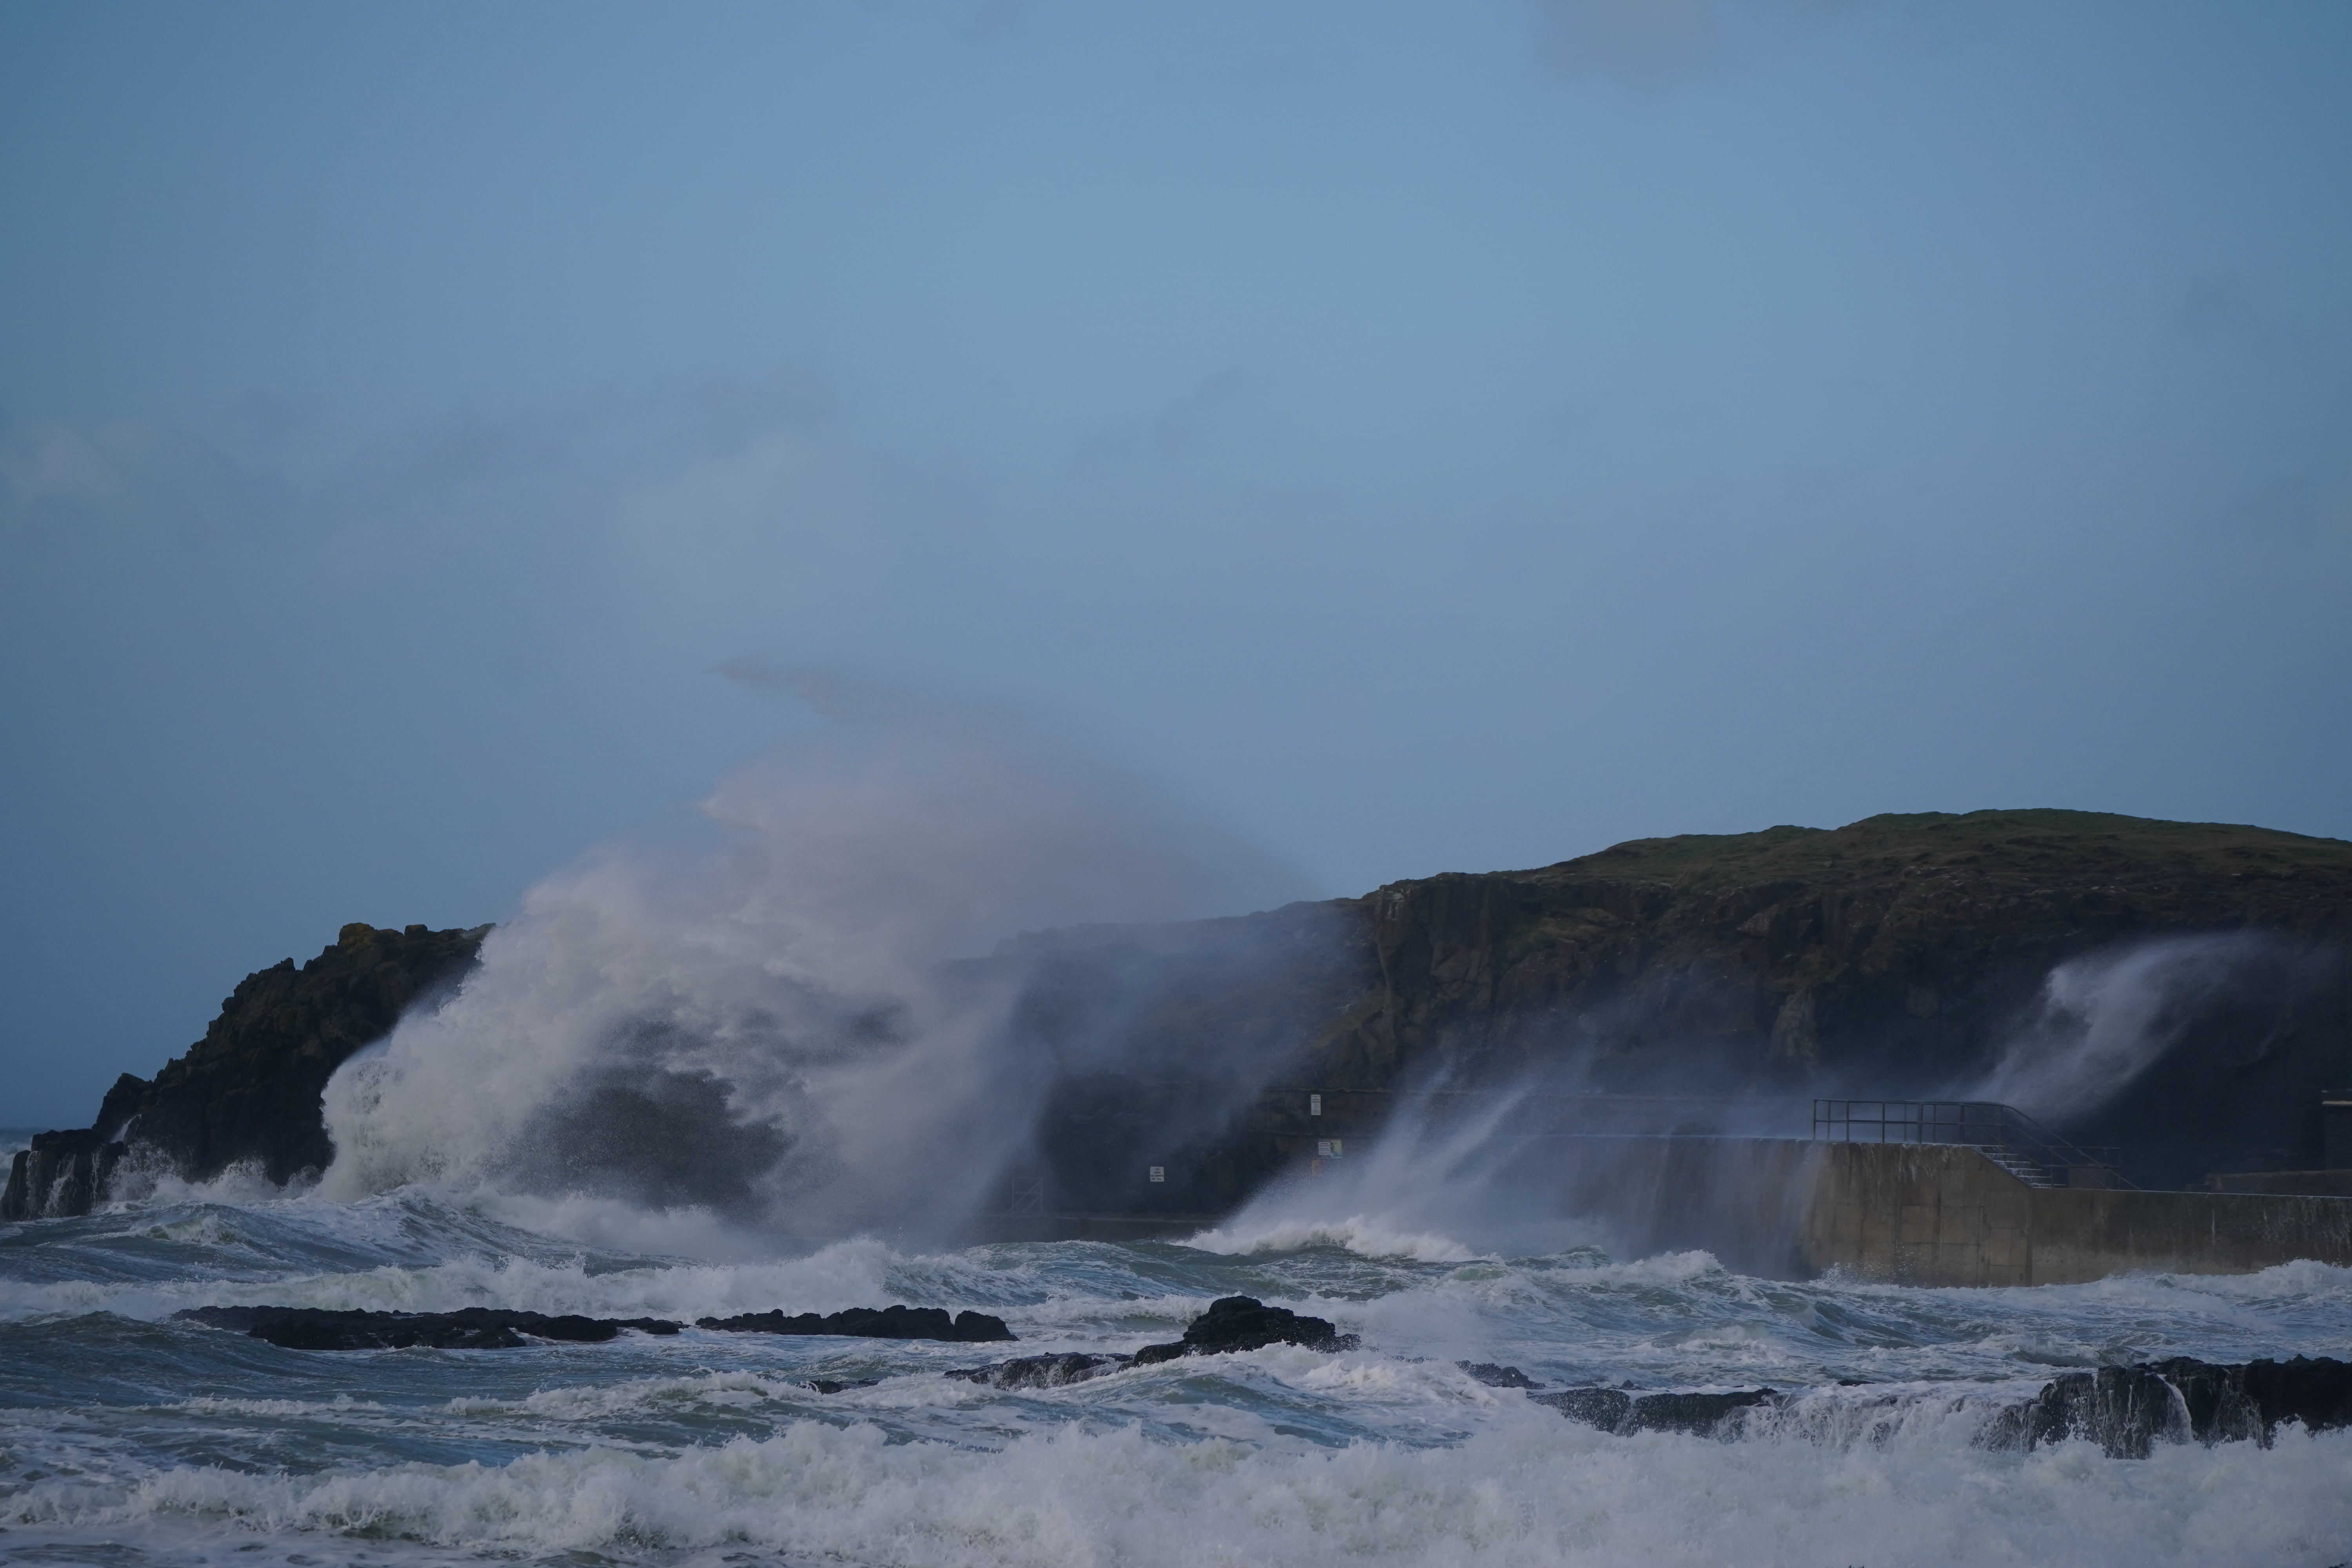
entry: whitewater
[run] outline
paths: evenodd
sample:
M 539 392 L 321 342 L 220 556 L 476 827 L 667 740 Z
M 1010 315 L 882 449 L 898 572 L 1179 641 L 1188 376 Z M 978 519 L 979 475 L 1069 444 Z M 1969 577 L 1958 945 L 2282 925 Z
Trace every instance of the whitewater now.
M 1979 1446 L 1989 1412 L 2064 1370 L 2179 1353 L 2216 1360 L 2352 1352 L 2352 1271 L 2301 1263 L 2243 1278 L 2153 1276 L 2032 1289 L 1920 1289 L 1834 1279 L 1798 1284 L 1736 1276 L 1702 1252 L 1620 1259 L 1591 1245 L 1523 1256 L 1360 1215 L 1236 1221 L 1186 1241 L 903 1247 L 877 1236 L 725 1262 L 589 1245 L 548 1229 L 565 1216 L 412 1187 L 356 1201 L 188 1188 L 0 1233 L 0 1561 L 32 1563 L 1223 1564 L 1249 1563 L 2335 1564 L 2352 1555 L 2352 1432 L 2284 1430 L 2274 1447 L 2160 1445 L 2149 1460 L 2114 1459 L 2081 1441 L 2020 1454 Z M 746 1310 L 826 1311 L 899 1301 L 998 1313 L 1021 1339 L 1016 1348 L 701 1332 L 495 1352 L 302 1352 L 170 1319 L 186 1306 L 247 1303 L 436 1310 L 473 1305 L 680 1320 Z M 1330 1319 L 1362 1344 L 1333 1355 L 1291 1346 L 1132 1369 L 1065 1389 L 1000 1391 L 940 1375 L 1006 1353 L 1125 1351 L 1172 1337 L 1213 1298 L 1241 1292 Z M 1601 1433 L 1465 1373 L 1459 1362 L 1503 1362 L 1551 1386 L 1777 1387 L 1802 1397 L 1738 1439 Z M 818 1394 L 814 1378 L 873 1384 Z

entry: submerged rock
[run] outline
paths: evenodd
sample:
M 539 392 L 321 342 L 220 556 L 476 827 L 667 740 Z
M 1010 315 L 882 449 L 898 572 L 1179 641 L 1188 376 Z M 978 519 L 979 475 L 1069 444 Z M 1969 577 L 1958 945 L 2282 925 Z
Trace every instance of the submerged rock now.
M 1530 1379 L 1517 1368 L 1488 1363 L 1476 1363 L 1462 1361 L 1455 1363 L 1458 1368 L 1475 1381 L 1492 1387 L 1539 1390 L 1547 1385 Z
M 1759 1406 L 1774 1407 L 1786 1404 L 1789 1397 L 1769 1388 L 1717 1393 L 1675 1392 L 1639 1395 L 1618 1389 L 1592 1387 L 1529 1395 L 1531 1402 L 1552 1406 L 1569 1418 L 1623 1436 L 1646 1431 L 1673 1431 L 1705 1436 L 1728 1436 L 1736 1432 L 1743 1412 Z
M 979 1367 L 947 1371 L 946 1376 L 1001 1389 L 1048 1388 L 1066 1386 L 1119 1371 L 1131 1364 L 1137 1358 L 1114 1353 L 1098 1355 L 1068 1352 L 1013 1359 Z
M 1360 1342 L 1356 1335 L 1340 1335 L 1330 1321 L 1265 1305 L 1253 1298 L 1236 1296 L 1219 1300 L 1189 1325 L 1181 1342 L 1142 1347 L 1136 1354 L 1063 1352 L 1013 1359 L 980 1367 L 951 1370 L 944 1375 L 997 1388 L 1011 1389 L 1059 1387 L 1088 1380 L 1132 1366 L 1155 1364 L 1193 1354 L 1213 1354 L 1286 1342 L 1323 1351 L 1353 1349 Z M 1518 1376 L 1513 1369 L 1493 1369 Z
M 247 1334 L 282 1348 L 338 1351 L 414 1348 L 464 1349 L 509 1349 L 524 1347 L 531 1340 L 604 1343 L 626 1328 L 657 1335 L 677 1335 L 682 1325 L 668 1321 L 649 1319 L 612 1320 L 478 1308 L 445 1313 L 416 1313 L 254 1306 L 192 1308 L 174 1314 L 174 1319 Z
M 881 1380 L 877 1378 L 842 1380 L 815 1378 L 803 1381 L 802 1386 L 821 1395 L 828 1395 L 852 1389 L 876 1386 Z
M 1236 1296 L 1219 1300 L 1188 1326 L 1181 1342 L 1142 1347 L 1134 1357 L 1136 1364 L 1151 1364 L 1193 1354 L 1212 1354 L 1262 1348 L 1278 1342 L 1328 1352 L 1357 1348 L 1359 1336 L 1339 1334 L 1329 1321 L 1298 1314 L 1287 1309 L 1269 1308 L 1253 1297 Z
M 893 1305 L 885 1309 L 853 1308 L 827 1315 L 806 1313 L 789 1316 L 780 1311 L 698 1320 L 696 1326 L 704 1330 L 786 1335 L 834 1336 L 970 1342 L 1013 1342 L 1016 1338 L 1000 1318 L 967 1310 L 952 1316 L 941 1309 Z

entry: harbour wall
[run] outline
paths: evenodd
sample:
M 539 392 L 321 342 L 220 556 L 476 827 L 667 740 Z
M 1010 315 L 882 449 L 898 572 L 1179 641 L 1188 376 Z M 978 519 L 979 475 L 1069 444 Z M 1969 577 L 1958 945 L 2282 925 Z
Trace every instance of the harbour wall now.
M 1821 1143 L 1801 1250 L 1806 1273 L 1839 1268 L 1866 1278 L 1933 1287 L 2079 1283 L 2126 1272 L 2244 1273 L 2302 1258 L 2352 1266 L 2352 1198 L 2300 1195 L 2031 1187 L 1974 1149 L 1961 1146 Z
M 1780 1279 L 1813 1278 L 1834 1269 L 1864 1279 L 1937 1288 L 2080 1283 L 2126 1272 L 2246 1273 L 2302 1258 L 2352 1267 L 2352 1197 L 2031 1186 L 1973 1148 L 1960 1145 L 1847 1143 L 1790 1138 L 1573 1134 L 1518 1138 L 1488 1176 L 1496 1200 L 1547 1215 L 1587 1217 L 1601 1225 L 1619 1257 L 1704 1248 L 1737 1272 Z M 1173 1239 L 1215 1225 L 1222 1215 L 1038 1213 L 982 1216 L 972 1240 Z

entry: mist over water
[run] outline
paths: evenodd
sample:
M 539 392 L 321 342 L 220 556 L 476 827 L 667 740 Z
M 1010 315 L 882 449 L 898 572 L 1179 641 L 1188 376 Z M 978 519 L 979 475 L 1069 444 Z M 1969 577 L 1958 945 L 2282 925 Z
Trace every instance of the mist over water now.
M 1023 944 L 997 945 L 1024 928 L 1192 916 L 1266 876 L 1248 852 L 1122 781 L 964 717 L 901 713 L 786 746 L 730 773 L 698 809 L 700 834 L 608 847 L 531 889 L 520 916 L 489 933 L 478 969 L 446 1006 L 406 1018 L 387 1041 L 347 1064 L 328 1087 L 325 1114 L 338 1153 L 320 1191 L 345 1201 L 413 1184 L 567 1202 L 573 1223 L 625 1209 L 687 1213 L 751 1227 L 821 1237 L 878 1222 L 948 1224 L 989 1195 L 997 1174 L 1025 1141 L 1058 1062 L 1030 1035 L 1010 1026 L 1026 962 Z

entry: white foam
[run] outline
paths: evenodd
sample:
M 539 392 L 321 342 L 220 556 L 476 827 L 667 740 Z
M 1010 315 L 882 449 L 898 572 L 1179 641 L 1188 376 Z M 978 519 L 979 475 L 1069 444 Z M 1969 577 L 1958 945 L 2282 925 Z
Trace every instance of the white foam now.
M 477 1307 L 608 1317 L 660 1317 L 678 1320 L 772 1310 L 833 1311 L 892 1296 L 891 1272 L 902 1260 L 878 1241 L 838 1242 L 806 1258 L 754 1265 L 653 1265 L 591 1272 L 584 1258 L 550 1264 L 527 1258 L 464 1257 L 424 1267 L 390 1265 L 362 1270 L 261 1279 L 177 1279 L 162 1282 L 117 1283 L 89 1280 L 0 1282 L 0 1319 L 107 1312 L 152 1321 L 196 1305 L 271 1305 L 342 1310 L 444 1311 Z
M 1445 1236 L 1401 1228 L 1381 1218 L 1359 1214 L 1339 1220 L 1271 1219 L 1252 1224 L 1237 1223 L 1233 1228 L 1213 1227 L 1187 1238 L 1183 1245 L 1201 1250 L 1227 1255 L 1265 1254 L 1295 1251 L 1313 1246 L 1335 1246 L 1370 1258 L 1403 1258 L 1430 1263 L 1465 1262 L 1480 1255 Z
M 126 1486 L 43 1479 L 1 1504 L 17 1553 L 44 1543 L 130 1538 L 174 1555 L 229 1557 L 240 1533 L 326 1537 L 312 1552 L 336 1552 L 338 1537 L 373 1554 L 427 1548 L 472 1552 L 598 1552 L 625 1561 L 714 1562 L 741 1551 L 815 1560 L 971 1568 L 997 1564 L 1404 1563 L 1591 1564 L 1700 1563 L 1806 1565 L 2039 1563 L 2139 1568 L 2331 1563 L 2352 1537 L 2352 1434 L 2284 1433 L 2276 1447 L 2161 1447 L 2150 1460 L 2112 1460 L 2078 1443 L 2021 1456 L 1990 1454 L 1942 1436 L 1904 1431 L 1844 1448 L 1771 1436 L 1729 1444 L 1661 1434 L 1622 1440 L 1590 1431 L 1538 1408 L 1498 1403 L 1496 1426 L 1454 1447 L 1150 1438 L 1139 1427 L 1066 1427 L 984 1450 L 947 1442 L 890 1442 L 877 1427 L 799 1422 L 771 1436 L 654 1456 L 601 1448 L 532 1455 L 502 1467 L 414 1465 L 303 1478 L 182 1467 Z

